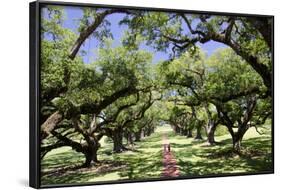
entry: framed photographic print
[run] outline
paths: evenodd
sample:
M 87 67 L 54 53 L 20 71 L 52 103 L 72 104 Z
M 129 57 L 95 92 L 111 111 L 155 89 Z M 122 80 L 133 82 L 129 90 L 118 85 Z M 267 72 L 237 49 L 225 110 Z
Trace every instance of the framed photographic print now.
M 261 15 L 136 7 L 59 2 L 37 1 L 30 3 L 30 186 L 36 188 L 100 184 L 151 181 L 258 174 L 269 174 L 274 172 L 273 115 L 274 82 L 273 78 L 274 48 L 274 17 L 270 15 Z

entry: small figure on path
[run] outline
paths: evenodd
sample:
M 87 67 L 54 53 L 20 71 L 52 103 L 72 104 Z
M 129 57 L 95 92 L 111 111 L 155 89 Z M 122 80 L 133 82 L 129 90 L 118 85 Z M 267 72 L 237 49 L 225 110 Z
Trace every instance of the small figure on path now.
M 164 152 L 171 152 L 170 151 L 170 144 L 164 144 Z M 167 151 L 167 150 L 168 150 L 169 151 Z
M 168 144 L 168 152 L 170 152 L 170 144 Z

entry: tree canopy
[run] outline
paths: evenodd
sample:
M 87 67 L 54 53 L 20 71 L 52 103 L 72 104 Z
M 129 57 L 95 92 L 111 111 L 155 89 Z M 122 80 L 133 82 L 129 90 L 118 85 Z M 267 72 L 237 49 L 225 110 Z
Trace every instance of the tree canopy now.
M 192 131 L 196 131 L 195 139 L 203 139 L 202 134 L 204 130 L 209 144 L 215 144 L 215 131 L 218 124 L 226 127 L 232 138 L 234 151 L 240 152 L 243 136 L 250 127 L 259 128 L 272 117 L 272 90 L 272 43 L 271 38 L 272 20 L 268 18 L 242 17 L 196 14 L 154 12 L 122 9 L 101 9 L 83 8 L 83 15 L 78 21 L 77 33 L 62 25 L 65 18 L 64 10 L 56 6 L 47 7 L 47 15 L 42 19 L 41 50 L 41 105 L 40 109 L 41 147 L 41 155 L 42 159 L 50 150 L 63 146 L 70 146 L 73 150 L 85 154 L 85 161 L 84 166 L 89 166 L 93 162 L 98 162 L 97 156 L 100 145 L 99 141 L 104 135 L 113 140 L 113 151 L 117 153 L 128 149 L 123 142 L 124 136 L 131 145 L 143 137 L 152 134 L 156 126 L 162 123 L 168 123 L 174 127 L 175 132 L 192 138 Z M 98 47 L 95 59 L 90 63 L 84 63 L 82 55 L 78 53 L 83 44 L 89 37 L 95 38 L 102 44 Z M 123 15 L 119 25 L 127 26 L 123 33 L 121 46 L 116 46 L 110 30 L 110 21 L 107 17 L 116 13 Z M 157 63 L 152 63 L 153 53 L 139 47 L 144 43 L 158 51 L 166 52 L 171 58 Z M 211 41 L 219 42 L 228 46 L 208 56 L 198 44 L 203 44 Z

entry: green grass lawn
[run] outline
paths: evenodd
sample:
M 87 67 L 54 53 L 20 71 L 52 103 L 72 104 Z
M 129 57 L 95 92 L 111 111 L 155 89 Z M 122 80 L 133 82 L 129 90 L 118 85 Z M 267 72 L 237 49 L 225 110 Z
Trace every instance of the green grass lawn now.
M 197 141 L 191 138 L 187 139 L 184 137 L 176 135 L 170 131 L 169 136 L 171 147 L 180 167 L 180 174 L 183 176 L 194 176 L 212 174 L 224 174 L 228 173 L 251 172 L 262 172 L 271 170 L 271 164 L 272 160 L 271 155 L 271 138 L 269 132 L 261 136 L 253 129 L 249 129 L 245 135 L 242 142 L 243 149 L 242 151 L 242 155 L 238 156 L 232 152 L 232 143 L 230 135 L 224 135 L 215 138 L 220 143 L 215 146 L 209 146 L 203 141 Z
M 162 134 L 166 133 L 171 145 L 171 149 L 177 161 L 181 175 L 186 176 L 243 172 L 260 172 L 270 170 L 271 164 L 271 138 L 269 132 L 261 136 L 254 130 L 249 130 L 246 134 L 243 141 L 244 151 L 243 155 L 239 156 L 231 153 L 231 140 L 229 135 L 218 136 L 215 140 L 221 143 L 215 146 L 208 146 L 204 141 L 196 141 L 192 138 L 187 138 L 183 136 L 179 136 L 174 134 L 170 127 L 158 127 L 155 133 L 139 142 L 134 146 L 134 151 L 128 151 L 117 154 L 112 154 L 112 144 L 105 137 L 101 141 L 101 147 L 98 153 L 98 159 L 102 162 L 90 168 L 76 168 L 84 162 L 84 158 L 82 154 L 77 153 L 68 147 L 63 147 L 52 151 L 47 154 L 41 164 L 42 174 L 42 185 L 55 184 L 84 183 L 102 181 L 107 181 L 129 179 L 140 179 L 157 178 L 161 177 L 161 173 L 163 168 L 162 157 Z

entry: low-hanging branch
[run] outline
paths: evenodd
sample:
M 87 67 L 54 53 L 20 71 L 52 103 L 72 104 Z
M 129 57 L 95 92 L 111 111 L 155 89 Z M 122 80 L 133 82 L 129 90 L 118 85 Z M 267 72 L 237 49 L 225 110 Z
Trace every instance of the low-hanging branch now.
M 41 140 L 45 139 L 58 125 L 64 119 L 70 119 L 76 117 L 81 114 L 98 114 L 105 108 L 109 105 L 116 101 L 118 99 L 137 92 L 137 91 L 138 90 L 133 87 L 129 86 L 115 92 L 109 96 L 105 96 L 101 102 L 99 103 L 94 102 L 89 103 L 85 103 L 81 105 L 77 106 L 73 106 L 69 109 L 64 112 L 66 113 L 62 113 L 59 111 L 54 112 L 41 126 Z
M 118 108 L 116 112 L 109 118 L 101 117 L 103 120 L 103 121 L 97 124 L 95 128 L 91 129 L 89 133 L 92 134 L 97 130 L 101 129 L 102 127 L 107 125 L 107 124 L 115 122 L 121 112 L 126 109 L 137 104 L 139 100 L 139 93 L 137 93 L 137 97 L 135 101 L 131 103 L 123 105 L 119 107 Z
M 105 18 L 109 15 L 116 13 L 122 13 L 131 14 L 131 12 L 127 10 L 123 9 L 109 9 L 97 14 L 94 19 L 94 22 L 89 26 L 82 31 L 72 47 L 70 51 L 69 56 L 70 59 L 74 59 L 79 50 L 81 46 L 85 41 L 93 32 L 97 30 L 97 29 L 102 23 Z
M 50 145 L 45 146 L 41 146 L 40 149 L 40 158 L 43 159 L 46 154 L 52 150 L 58 148 L 65 146 L 67 146 L 67 143 L 66 143 L 62 141 L 57 141 L 59 142 L 56 142 Z
M 81 144 L 77 142 L 72 140 L 66 136 L 63 135 L 58 132 L 57 132 L 54 130 L 51 132 L 52 134 L 53 135 L 61 141 L 65 143 L 66 146 L 70 146 L 71 147 L 78 152 L 83 152 L 83 146 Z

